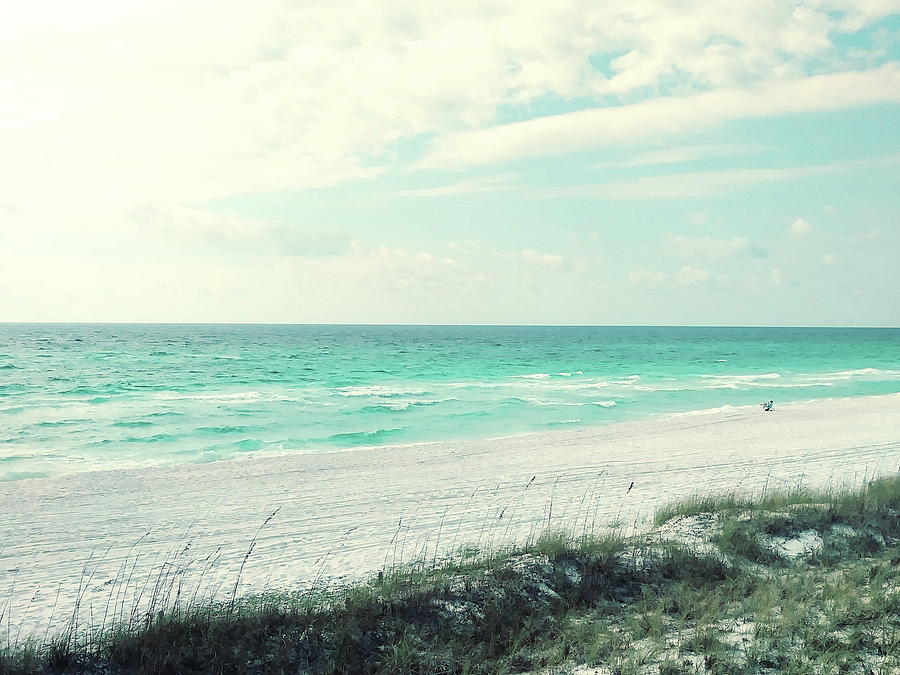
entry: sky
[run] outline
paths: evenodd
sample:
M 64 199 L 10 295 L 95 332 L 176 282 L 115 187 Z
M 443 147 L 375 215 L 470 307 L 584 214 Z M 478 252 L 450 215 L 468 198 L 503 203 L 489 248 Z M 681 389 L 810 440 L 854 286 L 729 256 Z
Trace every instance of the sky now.
M 631 0 L 627 2 L 481 0 L 175 1 L 34 0 L 0 6 L 0 321 L 682 325 L 900 325 L 900 0 Z

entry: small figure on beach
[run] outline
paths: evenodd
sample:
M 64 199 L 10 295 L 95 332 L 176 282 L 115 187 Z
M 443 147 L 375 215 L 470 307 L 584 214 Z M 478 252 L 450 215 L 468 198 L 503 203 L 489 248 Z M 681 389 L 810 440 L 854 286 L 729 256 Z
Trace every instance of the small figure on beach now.
M 771 401 L 765 402 L 760 404 L 763 410 L 764 411 L 769 412 L 767 411 L 772 411 L 774 404 L 774 400 L 769 400 Z

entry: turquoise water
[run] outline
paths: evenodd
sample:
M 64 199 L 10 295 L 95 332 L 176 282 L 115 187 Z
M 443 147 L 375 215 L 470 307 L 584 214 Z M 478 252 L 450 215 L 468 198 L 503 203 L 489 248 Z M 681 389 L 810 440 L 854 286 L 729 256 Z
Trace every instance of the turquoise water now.
M 508 327 L 0 324 L 0 481 L 152 464 L 208 462 L 256 453 L 282 453 L 489 437 L 641 419 L 664 413 L 753 404 L 770 399 L 780 402 L 900 392 L 900 329 L 604 327 Z

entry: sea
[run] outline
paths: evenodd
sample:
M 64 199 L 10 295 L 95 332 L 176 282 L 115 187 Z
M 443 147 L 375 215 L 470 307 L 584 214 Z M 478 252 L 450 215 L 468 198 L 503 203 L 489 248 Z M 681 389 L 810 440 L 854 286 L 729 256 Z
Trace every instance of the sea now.
M 714 409 L 740 408 L 774 400 L 775 405 L 819 399 L 839 414 L 840 398 L 900 393 L 900 328 L 644 327 L 150 324 L 0 324 L 0 480 L 8 481 L 157 465 L 214 462 L 257 456 L 489 438 L 614 423 Z

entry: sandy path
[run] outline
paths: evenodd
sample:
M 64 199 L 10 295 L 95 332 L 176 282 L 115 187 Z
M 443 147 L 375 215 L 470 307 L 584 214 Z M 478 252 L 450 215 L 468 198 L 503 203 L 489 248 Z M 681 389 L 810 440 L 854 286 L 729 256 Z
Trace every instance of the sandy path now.
M 764 414 L 758 407 L 690 414 L 642 422 L 481 441 L 363 449 L 141 470 L 87 473 L 63 478 L 0 483 L 0 611 L 6 608 L 2 634 L 41 633 L 68 620 L 81 584 L 83 616 L 126 615 L 147 579 L 146 600 L 162 568 L 164 586 L 175 588 L 183 578 L 182 598 L 199 586 L 201 594 L 230 592 L 239 565 L 259 525 L 277 508 L 277 516 L 264 527 L 242 575 L 241 592 L 307 583 L 317 576 L 354 575 L 466 543 L 492 545 L 523 540 L 549 523 L 580 528 L 618 521 L 637 527 L 661 503 L 699 492 L 754 491 L 764 486 L 851 484 L 900 469 L 900 394 L 795 404 Z

